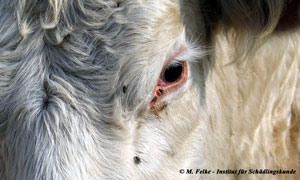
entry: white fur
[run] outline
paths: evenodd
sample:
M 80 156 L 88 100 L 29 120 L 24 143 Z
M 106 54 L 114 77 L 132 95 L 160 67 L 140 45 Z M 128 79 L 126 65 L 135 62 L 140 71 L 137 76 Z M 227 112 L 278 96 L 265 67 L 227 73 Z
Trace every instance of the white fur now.
M 299 152 L 299 78 L 300 32 L 299 28 L 277 33 L 275 29 L 284 1 L 268 2 L 271 17 L 265 28 L 251 18 L 245 24 L 246 28 L 237 26 L 238 19 L 235 13 L 247 12 L 245 6 L 211 25 L 207 20 L 206 1 L 147 0 L 61 0 L 51 0 L 44 2 L 33 0 L 6 1 L 0 4 L 0 56 L 0 180 L 93 180 L 112 179 L 116 180 L 163 179 L 295 179 L 299 177 L 297 160 Z M 150 104 L 161 73 L 168 60 L 181 46 L 186 49 L 174 59 L 188 62 L 188 77 L 186 82 L 177 90 L 164 97 L 167 107 L 155 113 L 151 109 Z M 296 169 L 298 174 L 286 176 L 260 175 L 218 175 L 180 174 L 179 169 L 240 169 L 245 168 Z M 222 7 L 229 12 L 232 4 L 223 1 Z M 261 39 L 251 42 L 253 36 Z M 135 157 L 139 157 L 141 162 L 136 162 Z M 263 17 L 263 13 L 258 13 L 258 17 Z M 254 6 L 261 10 L 261 5 Z

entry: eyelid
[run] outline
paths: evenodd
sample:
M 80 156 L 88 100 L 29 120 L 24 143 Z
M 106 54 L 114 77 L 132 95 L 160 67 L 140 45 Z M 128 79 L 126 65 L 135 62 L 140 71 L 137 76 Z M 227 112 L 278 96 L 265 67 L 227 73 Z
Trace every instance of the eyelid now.
M 165 63 L 161 72 L 160 77 L 163 74 L 167 67 L 173 64 L 174 63 L 180 63 L 181 61 L 182 60 L 178 60 L 177 57 L 183 53 L 185 51 L 186 51 L 187 48 L 186 47 L 182 45 L 178 50 L 171 54 Z
M 182 64 L 182 60 L 175 59 L 169 63 L 167 67 L 167 68 L 173 65 L 178 65 Z
M 152 99 L 150 103 L 150 105 L 151 109 L 155 109 L 156 105 L 159 104 L 160 100 L 168 93 L 172 92 L 173 90 L 171 89 L 177 89 L 176 81 L 175 83 L 170 83 L 170 87 L 167 86 L 167 83 L 163 82 L 161 78 L 164 74 L 167 68 L 172 65 L 177 64 L 183 64 L 183 69 L 187 74 L 187 62 L 183 60 L 179 60 L 179 58 L 178 57 L 187 50 L 187 47 L 183 45 L 181 45 L 178 49 L 169 55 L 162 69 L 156 85 Z M 180 81 L 180 82 L 179 86 L 185 82 L 187 78 L 187 75 L 186 75 L 178 81 Z M 165 88 L 163 91 L 162 88 Z
M 155 90 L 153 95 L 152 100 L 150 103 L 151 110 L 154 110 L 161 109 L 156 107 L 158 106 L 159 107 L 160 104 L 164 103 L 164 105 L 167 105 L 166 102 L 162 101 L 161 103 L 161 101 L 165 96 L 175 91 L 184 85 L 187 80 L 188 72 L 188 65 L 187 61 L 180 61 L 176 59 L 168 63 L 167 66 L 162 70 L 158 81 L 156 85 Z M 169 81 L 171 82 L 166 81 L 165 76 L 164 78 L 165 73 L 168 68 L 169 67 L 177 63 L 182 65 L 182 70 L 180 74 L 179 78 L 174 81 Z

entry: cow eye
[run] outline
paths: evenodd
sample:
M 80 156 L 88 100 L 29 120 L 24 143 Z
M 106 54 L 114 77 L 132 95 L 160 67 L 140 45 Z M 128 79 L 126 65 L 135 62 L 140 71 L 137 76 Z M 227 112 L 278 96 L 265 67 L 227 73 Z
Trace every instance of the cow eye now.
M 175 64 L 172 64 L 168 66 L 163 74 L 163 79 L 165 82 L 166 83 L 172 83 L 178 80 L 182 76 L 183 70 L 183 62 L 179 62 Z
M 161 72 L 160 78 L 156 86 L 154 94 L 152 100 L 150 104 L 152 109 L 158 109 L 154 107 L 156 106 L 154 105 L 159 104 L 159 103 L 163 97 L 175 91 L 184 85 L 187 79 L 188 74 L 187 63 L 186 61 L 180 61 L 178 62 L 173 62 L 167 65 L 165 69 Z

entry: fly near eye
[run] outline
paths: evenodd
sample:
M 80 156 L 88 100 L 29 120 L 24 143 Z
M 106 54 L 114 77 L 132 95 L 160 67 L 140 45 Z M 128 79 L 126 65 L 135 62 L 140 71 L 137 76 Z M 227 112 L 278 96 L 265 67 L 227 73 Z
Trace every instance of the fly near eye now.
M 168 64 L 161 74 L 157 84 L 155 88 L 155 91 L 150 104 L 151 104 L 151 109 L 157 109 L 158 106 L 155 106 L 161 104 L 161 101 L 165 95 L 166 96 L 176 91 L 185 84 L 188 74 L 188 65 L 186 61 L 179 61 L 181 62 L 172 63 Z M 164 108 L 160 108 L 158 109 L 162 109 Z
M 180 63 L 172 64 L 166 68 L 166 69 L 163 75 L 163 80 L 167 83 L 172 83 L 178 80 L 181 76 L 183 72 L 183 62 L 178 62 Z

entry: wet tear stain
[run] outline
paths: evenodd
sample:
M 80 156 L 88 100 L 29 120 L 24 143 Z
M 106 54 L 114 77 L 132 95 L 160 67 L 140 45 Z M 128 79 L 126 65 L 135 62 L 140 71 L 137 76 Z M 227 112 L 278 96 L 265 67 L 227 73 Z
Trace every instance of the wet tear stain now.
M 167 103 L 166 102 L 162 102 L 160 103 L 155 105 L 151 107 L 151 113 L 156 114 L 154 115 L 158 116 L 158 113 L 162 111 L 167 107 Z

